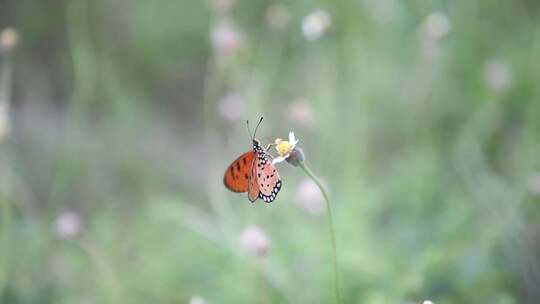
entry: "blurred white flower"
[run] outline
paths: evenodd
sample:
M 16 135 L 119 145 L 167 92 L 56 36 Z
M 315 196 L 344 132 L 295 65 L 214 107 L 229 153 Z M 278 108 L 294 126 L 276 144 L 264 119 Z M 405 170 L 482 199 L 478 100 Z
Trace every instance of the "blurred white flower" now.
M 313 127 L 315 122 L 314 113 L 313 109 L 310 103 L 310 101 L 304 98 L 298 98 L 292 102 L 289 106 L 287 110 L 287 117 L 290 122 L 295 123 L 299 125 L 309 129 Z
M 294 132 L 290 131 L 292 132 L 289 132 L 289 140 L 287 141 L 283 140 L 280 138 L 275 139 L 275 143 L 277 152 L 278 152 L 279 156 L 274 158 L 272 161 L 272 164 L 276 164 L 282 162 L 288 158 L 295 147 L 299 140 L 298 141 L 295 137 Z
M 208 302 L 205 299 L 200 296 L 196 295 L 195 295 L 193 296 L 192 296 L 190 300 L 190 304 L 205 304 Z
M 237 122 L 245 117 L 246 113 L 246 102 L 245 98 L 241 95 L 237 93 L 229 93 L 224 96 L 218 101 L 218 112 L 221 117 L 227 121 L 232 122 Z
M 278 29 L 283 29 L 289 24 L 291 17 L 288 9 L 285 5 L 276 3 L 271 5 L 266 12 L 266 20 L 268 24 L 271 28 Z
M 18 40 L 18 35 L 17 31 L 11 28 L 5 28 L 0 34 L 0 47 L 2 50 L 6 50 L 8 51 L 16 47 Z
M 420 26 L 418 33 L 421 46 L 423 53 L 431 57 L 438 54 L 440 50 L 440 41 L 444 38 L 450 33 L 451 29 L 451 24 L 450 20 L 448 16 L 441 12 L 434 12 L 428 15 Z
M 433 302 L 431 301 L 427 300 L 422 303 L 424 304 L 433 304 Z
M 540 172 L 537 172 L 533 174 L 530 181 L 530 191 L 535 195 L 540 196 Z
M 310 41 L 314 41 L 318 40 L 327 32 L 331 25 L 331 18 L 328 12 L 321 10 L 316 10 L 303 18 L 302 23 L 302 31 L 305 38 Z
M 71 212 L 67 212 L 60 214 L 56 220 L 56 230 L 58 237 L 63 239 L 67 239 L 75 237 L 80 231 L 80 218 L 77 213 Z
M 228 11 L 233 8 L 237 1 L 235 0 L 209 0 L 209 4 L 210 8 L 216 11 L 220 12 L 224 12 Z
M 320 216 L 324 214 L 326 210 L 325 205 L 324 198 L 320 190 L 316 184 L 310 179 L 306 177 L 299 185 L 294 196 L 294 200 L 296 204 L 300 207 L 307 213 L 312 216 Z
M 242 33 L 238 29 L 231 21 L 224 20 L 220 22 L 212 29 L 211 36 L 211 41 L 213 46 L 218 52 L 225 53 L 233 53 L 241 48 L 244 42 L 244 38 Z
M 12 75 L 11 62 L 8 60 L 0 63 L 4 64 L 0 66 L 2 74 L 0 80 L 4 85 L 5 91 L 0 93 L 4 93 L 0 98 L 0 143 L 4 140 L 9 133 L 10 129 L 10 125 L 9 116 L 11 83 Z M 0 32 L 0 52 L 4 52 L 7 54 L 16 47 L 18 40 L 18 35 L 17 31 L 11 28 L 6 28 Z
M 451 24 L 450 20 L 447 15 L 441 12 L 434 12 L 427 16 L 424 22 L 424 28 L 427 34 L 432 38 L 437 40 L 442 38 L 448 35 L 451 29 Z
M 8 108 L 7 104 L 3 103 L 0 103 L 0 142 L 2 142 L 5 137 L 9 134 L 9 117 Z
M 484 69 L 484 78 L 486 83 L 489 88 L 497 92 L 503 91 L 507 89 L 511 86 L 512 80 L 512 73 L 510 67 L 505 63 L 501 61 L 497 60 L 490 60 L 485 64 Z
M 271 242 L 269 238 L 265 232 L 259 227 L 255 225 L 252 225 L 245 228 L 241 235 L 240 239 L 243 249 L 250 254 L 259 257 L 264 257 L 269 251 L 271 246 Z

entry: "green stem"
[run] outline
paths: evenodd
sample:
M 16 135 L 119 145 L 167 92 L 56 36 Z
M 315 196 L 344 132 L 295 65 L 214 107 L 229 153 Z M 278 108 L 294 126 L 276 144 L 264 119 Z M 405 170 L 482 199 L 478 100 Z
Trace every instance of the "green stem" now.
M 12 254 L 12 250 L 9 250 L 11 244 L 13 244 L 12 225 L 12 212 L 10 204 L 7 197 L 6 198 L 3 194 L 0 198 L 0 210 L 2 214 L 1 218 L 3 223 L 2 222 L 2 227 L 3 235 L 0 235 L 0 244 L 4 249 L 0 255 L 1 260 L 0 265 L 0 298 L 3 298 L 10 274 L 11 266 L 10 268 Z
M 319 180 L 313 173 L 305 164 L 304 162 L 301 162 L 299 166 L 315 183 L 317 185 L 324 197 L 326 204 L 328 215 L 329 230 L 330 234 L 333 252 L 333 257 L 334 279 L 334 290 L 336 299 L 336 303 L 341 303 L 341 300 L 339 288 L 339 279 L 337 257 L 337 252 L 335 232 L 333 221 L 333 214 L 331 205 L 330 200 L 328 194 Z
M 14 244 L 13 241 L 13 206 L 12 175 L 10 170 L 7 179 L 2 181 L 0 188 L 0 245 L 3 249 L 0 255 L 0 298 L 4 298 L 4 293 L 9 281 Z M 0 46 L 0 162 L 5 162 L 5 169 L 11 169 L 9 163 L 11 159 L 5 142 L 10 133 L 10 122 L 9 118 L 13 75 L 13 58 L 12 49 L 6 50 L 2 50 L 2 46 Z

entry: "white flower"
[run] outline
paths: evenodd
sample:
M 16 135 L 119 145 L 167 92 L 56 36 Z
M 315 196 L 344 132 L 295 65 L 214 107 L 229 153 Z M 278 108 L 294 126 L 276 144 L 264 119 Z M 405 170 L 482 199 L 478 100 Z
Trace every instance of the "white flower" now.
M 231 21 L 226 20 L 220 22 L 212 29 L 211 36 L 211 41 L 213 46 L 218 52 L 225 53 L 233 53 L 241 48 L 244 42 L 244 37 L 242 33 Z
M 290 140 L 286 141 L 279 138 L 275 139 L 276 149 L 279 154 L 280 155 L 272 160 L 272 164 L 276 164 L 285 160 L 290 156 L 290 154 L 294 149 L 299 140 L 298 141 L 295 137 L 294 132 L 290 131 L 292 132 L 289 132 L 289 139 Z
M 190 304 L 205 304 L 208 302 L 205 299 L 197 295 L 193 295 L 195 296 L 192 296 L 190 300 Z
M 11 28 L 6 28 L 0 32 L 0 49 L 6 50 L 8 51 L 14 48 L 17 44 L 19 35 L 18 35 L 17 31 Z
M 310 215 L 315 217 L 320 216 L 325 213 L 325 207 L 324 198 L 320 190 L 316 184 L 310 179 L 306 177 L 299 185 L 294 196 L 294 200 L 297 205 Z
M 65 212 L 58 216 L 56 220 L 56 231 L 58 236 L 63 239 L 67 239 L 75 237 L 80 231 L 80 218 L 77 213 L 69 212 Z
M 435 304 L 431 301 L 427 300 L 422 303 L 424 304 Z
M 246 114 L 246 101 L 244 97 L 238 93 L 233 92 L 227 94 L 221 98 L 218 102 L 218 112 L 222 118 L 223 118 L 227 121 L 231 122 L 235 122 L 242 119 Z
M 251 225 L 244 229 L 241 235 L 240 239 L 242 247 L 249 253 L 255 256 L 260 257 L 265 256 L 271 247 L 271 243 L 269 238 L 262 228 L 255 225 Z
M 512 82 L 512 72 L 510 68 L 507 63 L 494 59 L 492 59 L 485 64 L 484 69 L 484 77 L 485 81 L 489 88 L 497 92 L 501 92 L 507 89 L 511 86 Z
M 426 30 L 426 34 L 431 38 L 435 40 L 441 39 L 448 35 L 451 29 L 451 23 L 449 17 L 445 14 L 441 12 L 434 12 L 427 16 L 424 22 L 424 29 Z
M 441 50 L 441 43 L 444 38 L 449 35 L 452 28 L 451 21 L 447 15 L 441 12 L 433 12 L 425 18 L 419 28 L 418 34 L 421 50 L 428 58 L 433 58 L 439 54 Z
M 534 195 L 540 196 L 540 172 L 537 172 L 533 174 L 530 181 L 530 189 Z
M 302 21 L 302 31 L 305 38 L 310 41 L 314 41 L 318 40 L 327 32 L 331 25 L 331 18 L 327 11 L 321 10 L 317 10 L 304 17 Z
M 287 110 L 287 117 L 290 122 L 295 123 L 309 129 L 315 125 L 315 121 L 314 112 L 310 101 L 305 98 L 298 98 L 292 102 L 289 106 Z

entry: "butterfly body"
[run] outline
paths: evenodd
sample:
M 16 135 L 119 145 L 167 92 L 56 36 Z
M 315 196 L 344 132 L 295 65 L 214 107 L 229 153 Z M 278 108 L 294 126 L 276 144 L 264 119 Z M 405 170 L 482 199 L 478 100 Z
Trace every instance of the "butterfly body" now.
M 261 146 L 258 140 L 253 139 L 253 148 L 236 159 L 227 169 L 224 176 L 224 183 L 227 188 L 234 192 L 247 192 L 249 201 L 253 202 L 259 198 L 268 203 L 274 201 L 281 188 L 281 180 L 277 171 L 270 160 L 270 156 L 266 150 Z

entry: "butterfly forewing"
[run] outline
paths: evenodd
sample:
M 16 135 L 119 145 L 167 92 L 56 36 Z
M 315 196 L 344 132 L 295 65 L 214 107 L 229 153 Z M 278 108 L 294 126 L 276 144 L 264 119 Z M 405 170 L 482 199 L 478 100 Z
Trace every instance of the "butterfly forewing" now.
M 237 192 L 247 192 L 249 188 L 250 176 L 252 173 L 255 157 L 255 151 L 251 150 L 251 151 L 245 153 L 236 159 L 228 168 L 225 173 L 224 178 L 224 183 L 226 187 L 232 191 Z
M 257 168 L 256 161 L 257 163 L 257 158 L 255 157 L 253 161 L 253 164 L 250 177 L 248 191 L 248 199 L 252 202 L 254 202 L 259 196 L 260 190 L 259 190 L 257 174 Z

